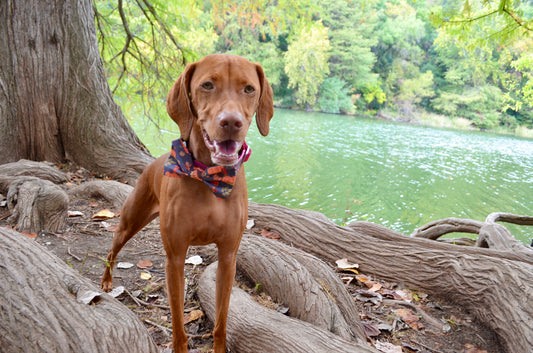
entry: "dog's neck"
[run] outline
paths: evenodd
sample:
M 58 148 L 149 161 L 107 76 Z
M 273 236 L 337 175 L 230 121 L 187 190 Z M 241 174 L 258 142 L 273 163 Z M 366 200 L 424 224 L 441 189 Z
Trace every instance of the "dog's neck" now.
M 187 146 L 193 157 L 193 158 L 206 166 L 210 166 L 214 165 L 214 164 L 211 158 L 211 153 L 205 144 L 203 136 L 201 129 L 196 126 L 194 126 L 191 132 Z

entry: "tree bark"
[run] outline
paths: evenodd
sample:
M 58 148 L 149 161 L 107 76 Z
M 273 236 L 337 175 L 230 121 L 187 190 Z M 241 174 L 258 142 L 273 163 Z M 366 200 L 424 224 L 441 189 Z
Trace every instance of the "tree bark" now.
M 0 316 L 0 350 L 5 353 L 76 352 L 115 352 L 156 353 L 158 349 L 151 339 L 146 329 L 129 309 L 113 298 L 97 289 L 93 284 L 38 244 L 21 234 L 5 228 L 0 228 Z M 87 298 L 88 305 L 81 301 Z
M 316 257 L 295 248 L 290 247 L 280 242 L 245 234 L 241 242 L 239 249 L 237 261 L 238 270 L 255 283 L 260 283 L 265 290 L 275 301 L 282 302 L 289 307 L 289 316 L 311 323 L 320 328 L 331 332 L 347 340 L 362 343 L 366 343 L 366 337 L 351 295 L 347 291 L 344 285 L 340 280 L 325 263 Z
M 4 175 L 9 177 L 30 176 L 50 181 L 56 184 L 60 184 L 66 182 L 67 178 L 65 174 L 53 166 L 46 163 L 27 160 L 22 159 L 17 162 L 0 165 L 0 175 Z M 0 186 L 0 191 L 2 190 Z
M 119 108 L 112 98 L 99 54 L 95 30 L 92 0 L 21 1 L 8 0 L 0 2 L 0 35 L 4 44 L 0 49 L 0 154 L 0 164 L 26 159 L 59 163 L 66 159 L 93 171 L 134 184 L 139 175 L 152 158 L 129 126 Z
M 411 235 L 413 237 L 420 237 L 435 240 L 446 234 L 457 232 L 462 232 L 475 234 L 479 235 L 475 245 L 482 248 L 489 248 L 493 250 L 500 250 L 512 255 L 512 259 L 532 264 L 533 262 L 531 248 L 525 246 L 514 238 L 507 228 L 495 223 L 499 221 L 523 225 L 533 225 L 533 217 L 522 216 L 506 213 L 491 213 L 484 222 L 469 219 L 449 218 L 443 219 L 431 222 L 415 230 Z
M 305 322 L 284 315 L 266 308 L 255 302 L 242 290 L 234 287 L 231 295 L 227 326 L 227 345 L 232 351 L 241 352 L 298 353 L 329 353 L 333 352 L 344 353 L 377 353 L 379 352 L 367 346 L 348 341 L 332 333 Z M 201 301 L 202 305 L 210 320 L 214 321 L 215 303 L 215 290 L 216 262 L 206 268 L 199 280 L 198 287 L 198 295 Z
M 7 222 L 15 224 L 17 230 L 26 232 L 35 233 L 42 231 L 55 232 L 62 231 L 66 226 L 68 207 L 68 196 L 60 187 L 49 181 L 33 177 L 25 177 L 11 178 L 0 175 L 0 192 L 8 185 L 7 196 L 7 205 L 11 215 Z
M 377 225 L 369 227 L 367 222 L 349 227 L 339 227 L 316 212 L 291 210 L 281 206 L 250 203 L 249 216 L 259 228 L 269 228 L 281 235 L 281 240 L 328 261 L 344 258 L 359 264 L 362 271 L 388 281 L 401 282 L 408 286 L 422 290 L 460 304 L 474 315 L 479 321 L 497 334 L 505 352 L 513 353 L 528 352 L 533 345 L 533 280 L 531 276 L 533 272 L 533 250 L 528 249 L 530 256 L 526 258 L 514 256 L 513 250 L 490 249 L 458 246 L 440 243 L 420 238 L 411 238 Z
M 120 209 L 127 197 L 133 189 L 132 186 L 110 180 L 108 181 L 97 180 L 84 183 L 78 186 L 73 187 L 67 191 L 70 196 L 81 196 L 86 198 L 93 197 L 97 197 L 102 198 L 113 204 L 114 208 Z

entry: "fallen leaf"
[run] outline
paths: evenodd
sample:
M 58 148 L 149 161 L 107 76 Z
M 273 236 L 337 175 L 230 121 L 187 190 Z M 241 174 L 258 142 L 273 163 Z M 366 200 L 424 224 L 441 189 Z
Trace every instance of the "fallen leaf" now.
M 119 296 L 125 292 L 125 288 L 124 286 L 121 286 L 114 288 L 111 292 L 107 293 L 111 296 L 115 298 Z
M 370 302 L 374 304 L 374 305 L 378 305 L 378 303 L 382 301 L 382 296 L 378 293 L 372 292 L 365 290 L 357 290 L 358 295 L 357 293 L 356 299 L 359 301 L 366 302 Z
M 134 264 L 127 262 L 120 262 L 117 264 L 117 268 L 120 269 L 128 269 L 133 267 L 134 265 Z
M 384 296 L 394 298 L 392 299 L 399 300 L 403 300 L 403 297 L 394 291 L 389 289 L 383 289 L 381 292 Z
M 275 232 L 264 229 L 261 232 L 261 236 L 271 239 L 275 240 L 279 240 L 281 238 L 279 234 L 275 233 Z
M 35 239 L 37 237 L 37 233 L 19 232 L 22 234 L 32 239 Z
M 246 226 L 246 230 L 247 228 L 248 230 L 254 227 L 255 223 L 256 222 L 252 219 L 249 219 L 247 222 Z
M 143 280 L 150 280 L 152 277 L 150 273 L 146 272 L 141 272 L 140 277 Z
M 392 332 L 393 330 L 393 329 L 392 325 L 385 323 L 381 323 L 376 327 L 381 331 L 387 331 Z
M 364 275 L 358 275 L 357 277 L 356 275 L 356 280 L 361 283 L 364 283 L 370 280 L 369 278 Z
M 153 266 L 153 263 L 149 260 L 141 260 L 137 263 L 137 267 L 141 269 L 145 269 L 149 268 Z
M 185 260 L 185 264 L 190 264 L 195 265 L 193 266 L 199 265 L 203 263 L 203 259 L 198 255 L 194 255 Z
M 358 270 L 351 268 L 347 268 L 349 269 L 342 269 L 343 272 L 351 272 L 355 274 L 359 274 Z
M 371 292 L 375 292 L 379 291 L 382 287 L 381 283 L 373 282 L 371 287 L 369 287 L 369 291 Z M 364 284 L 368 286 L 369 282 L 368 282 Z
M 350 263 L 348 261 L 346 258 L 342 258 L 344 259 L 337 260 L 336 263 L 339 269 L 345 270 L 348 269 L 355 269 L 359 268 L 359 265 Z
M 412 302 L 413 298 L 412 292 L 410 290 L 406 289 L 401 289 L 396 291 L 396 293 L 402 297 L 402 300 L 409 302 Z
M 204 316 L 204 314 L 202 310 L 194 310 L 184 316 L 184 324 L 191 323 L 189 322 L 195 321 L 199 319 Z
M 88 290 L 88 291 L 81 292 L 83 291 L 78 292 L 77 297 L 77 301 L 87 305 L 96 304 L 101 300 L 100 295 L 103 293 L 99 292 L 93 291 Z
M 396 311 L 396 315 L 400 317 L 400 319 L 413 329 L 417 330 L 422 328 L 424 327 L 419 321 L 419 317 L 415 315 L 414 315 L 412 311 L 408 309 L 399 309 L 397 310 Z
M 341 277 L 341 280 L 347 284 L 347 285 L 351 283 L 353 281 L 354 277 L 344 276 L 346 277 Z
M 68 211 L 68 217 L 82 217 L 85 215 L 80 211 Z
M 103 209 L 101 210 L 92 216 L 93 219 L 107 219 L 114 218 L 116 214 L 108 209 Z

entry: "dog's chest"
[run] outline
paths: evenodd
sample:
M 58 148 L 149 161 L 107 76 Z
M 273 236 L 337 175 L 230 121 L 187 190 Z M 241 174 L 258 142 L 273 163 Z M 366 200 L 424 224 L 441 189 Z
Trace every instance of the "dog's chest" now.
M 191 245 L 202 245 L 222 242 L 226 238 L 240 238 L 246 225 L 248 213 L 247 211 L 248 205 L 246 192 L 239 191 L 240 185 L 236 185 L 237 190 L 233 190 L 235 194 L 225 199 L 216 198 L 206 186 L 195 180 L 185 180 L 179 177 L 180 187 L 173 190 L 177 191 L 171 195 L 165 195 L 168 199 L 160 205 L 166 208 L 160 210 L 160 219 L 162 232 L 173 238 L 176 237 L 187 242 Z

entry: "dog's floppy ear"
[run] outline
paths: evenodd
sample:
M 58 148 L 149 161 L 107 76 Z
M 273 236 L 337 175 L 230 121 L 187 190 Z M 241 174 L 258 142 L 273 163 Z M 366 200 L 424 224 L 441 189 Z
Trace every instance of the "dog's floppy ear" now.
M 179 127 L 181 133 L 181 137 L 186 141 L 188 140 L 192 129 L 195 118 L 190 97 L 190 82 L 196 66 L 195 63 L 187 65 L 185 69 L 173 85 L 167 97 L 167 112 L 174 122 L 176 122 Z
M 272 89 L 265 76 L 262 67 L 258 64 L 256 64 L 257 73 L 260 81 L 261 87 L 261 92 L 258 107 L 256 113 L 256 123 L 258 127 L 259 131 L 263 136 L 267 136 L 269 132 L 269 123 L 274 114 L 273 101 L 273 94 Z

